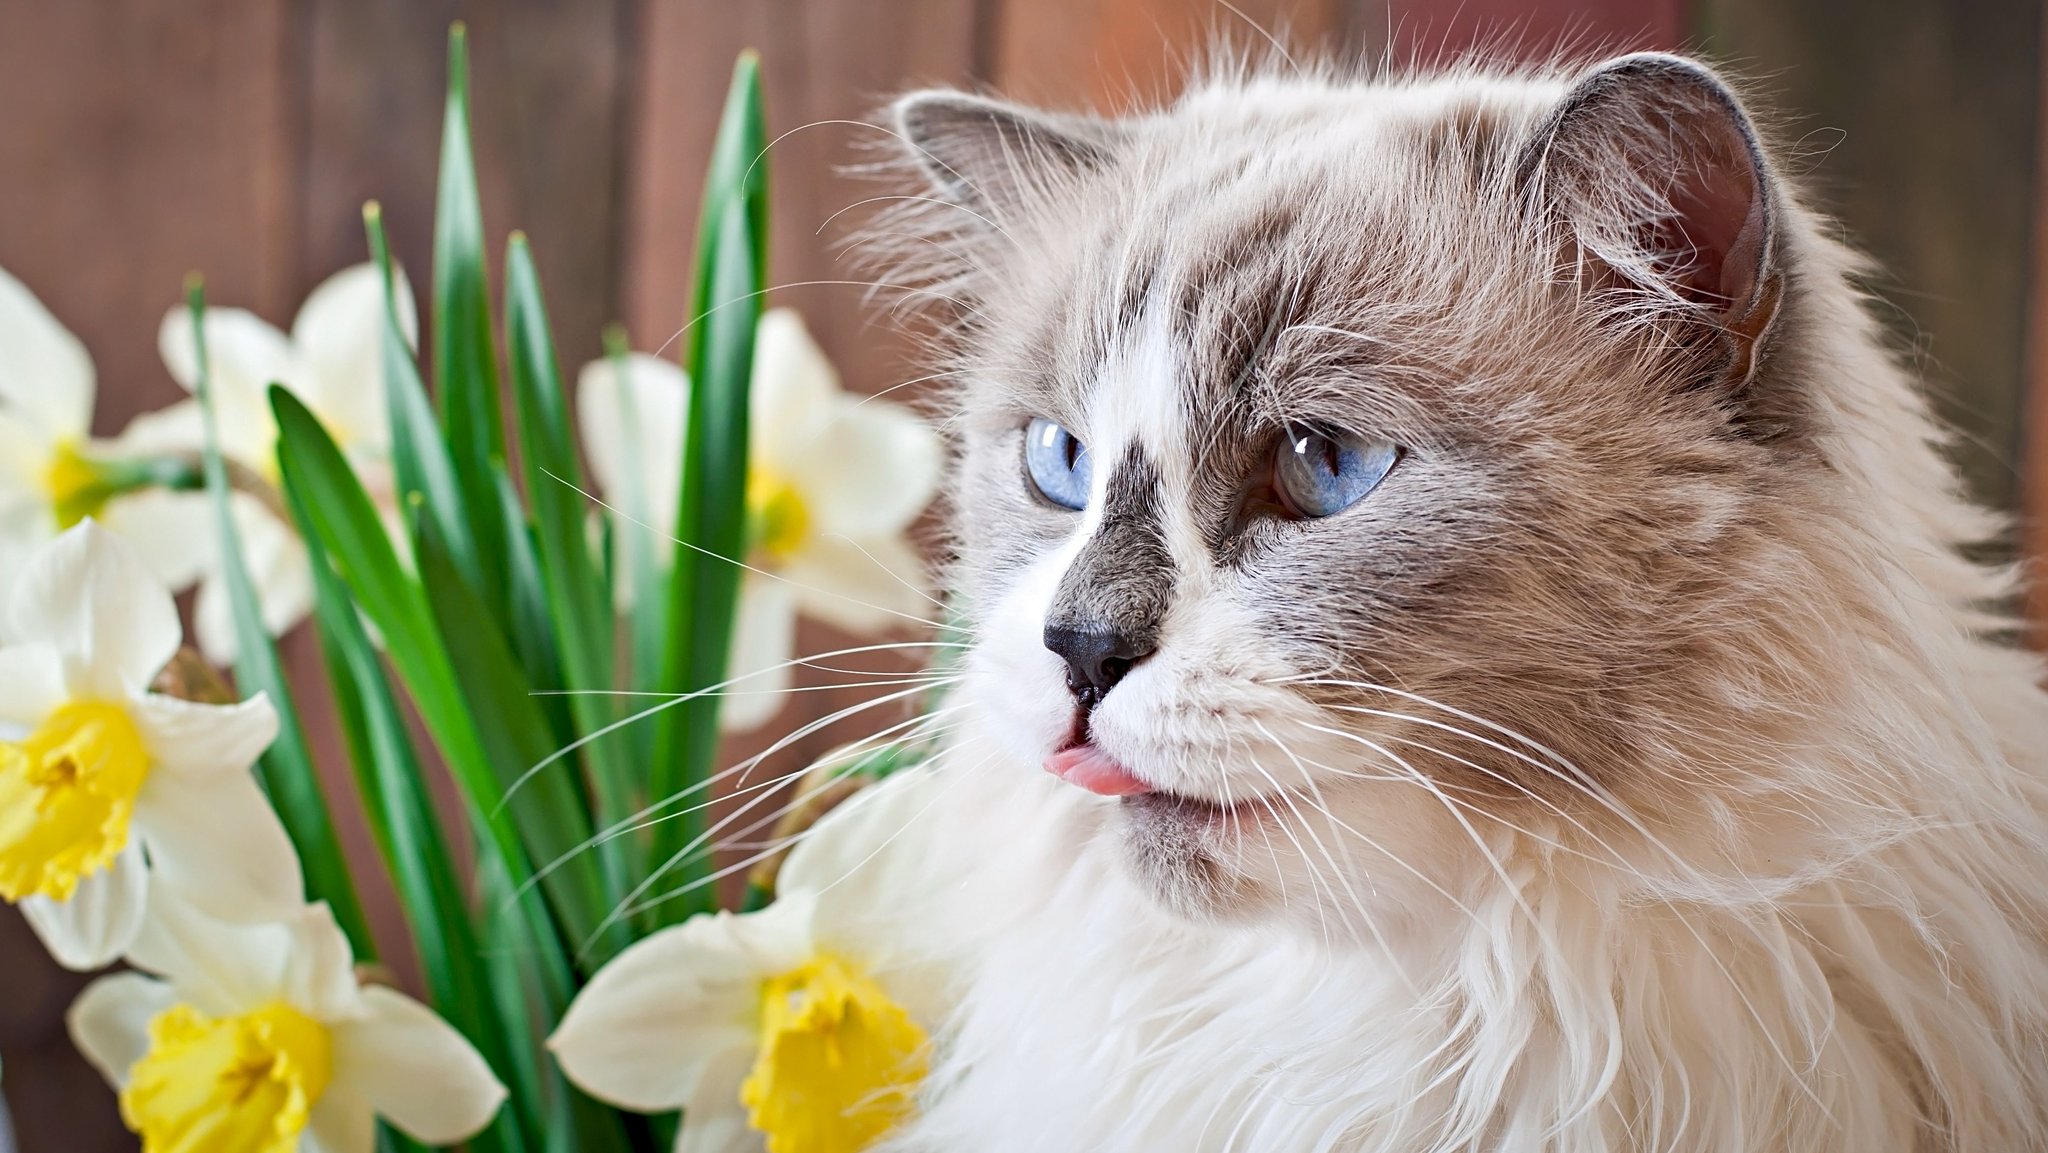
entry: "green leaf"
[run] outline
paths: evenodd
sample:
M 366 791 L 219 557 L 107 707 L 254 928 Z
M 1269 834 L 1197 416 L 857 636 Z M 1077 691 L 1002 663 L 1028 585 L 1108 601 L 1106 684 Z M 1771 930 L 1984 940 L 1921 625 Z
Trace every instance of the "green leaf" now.
M 533 937 L 553 931 L 547 921 L 506 915 L 489 922 L 485 954 L 497 1010 L 511 1032 L 528 1036 L 536 1050 L 547 1026 L 559 1021 L 575 991 L 567 968 L 549 963 L 534 964 Z M 540 1149 L 597 1153 L 623 1153 L 631 1148 L 620 1113 L 589 1098 L 567 1082 L 551 1063 L 544 1069 L 542 1086 L 529 1098 L 534 1116 L 527 1131 L 536 1135 Z M 488 909 L 506 908 L 519 899 L 515 888 L 496 870 L 482 870 L 477 878 Z
M 278 736 L 259 761 L 258 775 L 299 854 L 310 899 L 326 901 L 361 959 L 375 959 L 376 947 L 361 908 L 319 784 L 318 774 L 280 658 L 261 616 L 257 594 L 243 560 L 243 550 L 231 510 L 227 465 L 220 449 L 208 354 L 202 323 L 205 308 L 203 284 L 195 278 L 187 285 L 187 299 L 198 357 L 198 398 L 202 409 L 204 432 L 203 470 L 214 516 L 216 539 L 236 634 L 236 679 L 241 692 L 266 692 L 279 719 Z
M 663 688 L 698 695 L 656 716 L 650 788 L 657 801 L 707 780 L 718 745 L 718 694 L 704 692 L 724 679 L 746 545 L 748 412 L 755 334 L 766 267 L 766 131 L 757 58 L 746 52 L 737 63 L 707 183 L 688 367 L 692 382 L 675 535 L 680 542 L 672 568 L 667 599 L 668 643 L 662 664 Z M 675 865 L 677 854 L 703 833 L 707 810 L 695 807 L 689 816 L 656 824 L 655 859 Z M 654 923 L 675 922 L 708 905 L 712 894 L 706 886 L 688 901 L 669 901 L 655 910 Z
M 385 284 L 386 314 L 381 348 L 395 477 L 401 507 L 416 539 L 422 519 L 431 518 L 473 586 L 481 587 L 482 567 L 471 533 L 453 463 L 397 317 L 392 263 L 378 205 L 373 201 L 364 207 L 364 221 L 374 261 L 378 264 Z
M 532 876 L 522 834 L 542 844 L 561 844 L 564 838 L 547 830 L 548 815 L 532 804 L 512 806 L 510 814 L 496 812 L 503 795 L 501 780 L 519 771 L 519 765 L 495 762 L 484 734 L 498 732 L 499 717 L 480 727 L 478 719 L 491 713 L 473 712 L 424 591 L 401 566 L 370 501 L 334 443 L 303 405 L 286 390 L 273 387 L 270 396 L 280 433 L 279 462 L 287 489 L 302 508 L 307 536 L 316 538 L 358 603 L 382 635 L 391 660 L 464 796 L 481 840 L 479 853 L 497 853 L 509 876 Z M 565 926 L 593 927 L 604 913 L 592 859 L 580 854 L 549 874 L 541 886 Z M 422 535 L 440 571 L 450 568 L 444 544 L 430 527 Z M 467 635 L 471 618 L 450 617 L 450 634 Z M 507 659 L 504 672 L 517 678 Z
M 496 619 L 509 626 L 505 560 L 509 525 L 503 520 L 495 476 L 504 453 L 481 208 L 469 127 L 468 60 L 465 25 L 451 25 L 448 48 L 448 76 L 435 221 L 432 314 L 434 380 L 463 512 L 470 524 L 479 570 L 464 569 Z
M 317 536 L 308 534 L 315 588 L 315 613 L 335 704 L 372 834 L 405 911 L 425 979 L 430 1003 L 472 1041 L 511 1089 L 511 1113 L 531 1108 L 543 1073 L 527 1037 L 508 1031 L 492 1010 L 478 936 L 444 832 L 426 789 L 423 763 L 414 748 L 401 707 L 389 687 L 381 661 L 342 582 Z M 515 1131 L 497 1135 L 499 1148 L 522 1148 Z M 295 498 L 295 515 L 302 521 L 311 519 Z
M 674 526 L 656 523 L 649 496 L 642 485 L 635 484 L 613 498 L 626 523 L 608 515 L 604 522 L 614 584 L 621 580 L 634 592 L 629 623 L 630 685 L 641 692 L 660 691 L 669 630 L 667 624 L 669 568 L 662 561 L 662 546 Z M 621 386 L 616 390 L 620 411 L 618 417 L 620 428 L 635 428 L 642 418 L 636 408 L 634 391 L 624 385 L 628 377 L 629 344 L 623 329 L 612 325 L 604 334 L 606 356 Z M 622 475 L 639 479 L 648 475 L 639 437 L 626 437 L 620 447 L 624 458 Z M 654 733 L 651 727 L 643 725 L 628 729 L 640 764 L 651 760 Z
M 526 487 L 535 515 L 535 542 L 562 666 L 561 687 L 571 690 L 570 707 L 578 732 L 593 733 L 619 718 L 616 700 L 604 692 L 614 685 L 613 611 L 610 586 L 590 546 L 584 480 L 537 271 L 524 235 L 512 235 L 506 262 L 506 325 Z M 606 738 L 591 742 L 584 750 L 598 826 L 611 827 L 636 811 L 635 777 L 625 741 Z M 641 869 L 632 837 L 618 837 L 606 843 L 617 871 L 631 878 Z
M 515 485 L 501 466 L 494 466 L 493 476 L 508 533 L 506 555 L 510 641 L 532 687 L 551 694 L 540 698 L 540 705 L 559 741 L 565 742 L 573 737 L 568 711 L 556 691 L 564 687 L 560 655 L 532 526 L 528 522 Z
M 685 364 L 697 364 L 706 334 L 700 322 L 714 297 L 712 289 L 718 271 L 711 255 L 722 241 L 728 202 L 740 201 L 752 244 L 753 282 L 765 286 L 768 273 L 769 196 L 766 122 L 758 54 L 749 49 L 738 56 L 706 178 L 704 198 L 699 220 L 698 253 L 694 285 L 695 317 L 699 322 L 690 327 Z
M 473 591 L 457 577 L 437 536 L 430 530 L 421 538 L 420 575 L 436 620 L 449 623 L 442 632 L 447 654 L 471 716 L 491 719 L 476 728 L 496 770 L 503 807 L 513 815 L 529 853 L 536 859 L 562 862 L 543 879 L 563 928 L 580 952 L 586 944 L 593 963 L 601 963 L 626 944 L 624 926 L 612 926 L 599 935 L 599 923 L 614 901 L 599 869 L 599 858 L 580 850 L 593 833 L 586 801 L 566 763 L 554 757 L 560 747 L 504 637 L 483 613 Z

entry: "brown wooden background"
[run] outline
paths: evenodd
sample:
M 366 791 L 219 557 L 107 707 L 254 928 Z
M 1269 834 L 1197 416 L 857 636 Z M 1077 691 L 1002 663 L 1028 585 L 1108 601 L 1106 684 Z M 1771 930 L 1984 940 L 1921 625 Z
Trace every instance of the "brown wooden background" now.
M 2041 228 L 2041 13 L 2037 0 L 1539 0 L 785 0 L 0 0 L 0 264 L 25 280 L 92 349 L 101 377 L 100 431 L 178 396 L 153 350 L 156 324 L 191 268 L 206 272 L 215 302 L 250 307 L 282 325 L 324 275 L 364 257 L 359 205 L 380 198 L 401 257 L 424 281 L 447 23 L 462 17 L 473 31 L 477 142 L 488 228 L 531 233 L 569 367 L 595 355 L 602 324 L 623 319 L 639 347 L 656 347 L 681 324 L 698 180 L 733 55 L 747 45 L 763 51 L 772 131 L 795 131 L 774 148 L 774 275 L 780 284 L 851 279 L 823 222 L 871 190 L 838 175 L 878 134 L 860 126 L 889 94 L 919 84 L 985 85 L 1050 105 L 1110 107 L 1172 90 L 1188 56 L 1216 33 L 1257 44 L 1254 22 L 1291 43 L 1343 54 L 1430 54 L 1505 35 L 1533 53 L 1561 43 L 1704 48 L 1759 82 L 1819 187 L 1889 271 L 1879 288 L 1966 438 L 1971 483 L 2000 505 L 2048 510 L 2048 468 L 2035 470 L 2026 502 L 2018 465 L 2029 411 L 2034 460 L 2048 464 L 2048 229 Z M 0 916 L 0 1058 L 24 1153 L 83 1153 L 132 1148 L 97 1077 L 70 1053 L 60 1015 L 81 982 L 53 971 L 10 912 Z M 821 284 L 784 289 L 856 387 L 878 389 L 910 375 L 900 346 L 862 305 L 859 287 Z M 2035 530 L 2035 555 L 2048 555 L 2048 532 Z

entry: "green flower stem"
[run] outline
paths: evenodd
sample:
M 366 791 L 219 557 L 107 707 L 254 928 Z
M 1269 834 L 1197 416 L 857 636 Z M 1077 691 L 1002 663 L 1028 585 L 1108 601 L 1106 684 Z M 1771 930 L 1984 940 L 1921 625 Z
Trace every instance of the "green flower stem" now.
M 201 334 L 205 306 L 203 282 L 195 276 L 187 284 L 187 304 L 192 320 L 199 367 L 197 392 L 206 436 L 201 467 L 214 512 L 216 536 L 236 634 L 236 675 L 240 692 L 265 691 L 278 716 L 279 736 L 258 762 L 258 776 L 300 855 L 310 899 L 326 900 L 361 960 L 373 960 L 378 955 L 319 785 L 318 774 L 281 661 L 261 617 L 256 592 L 243 561 L 241 546 L 230 508 L 230 469 L 220 450 L 206 345 Z

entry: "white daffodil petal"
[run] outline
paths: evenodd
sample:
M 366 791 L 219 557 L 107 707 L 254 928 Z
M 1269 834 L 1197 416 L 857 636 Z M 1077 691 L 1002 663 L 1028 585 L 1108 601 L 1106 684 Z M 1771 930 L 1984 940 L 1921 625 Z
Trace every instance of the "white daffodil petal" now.
M 375 1110 L 365 1099 L 345 1085 L 332 1084 L 312 1107 L 299 1153 L 374 1153 L 377 1144 Z
M 791 309 L 773 309 L 764 313 L 757 328 L 750 398 L 750 466 L 781 476 L 793 476 L 813 454 L 832 450 L 826 439 L 841 396 L 838 374 L 809 333 L 800 316 Z
M 868 635 L 934 622 L 943 610 L 927 592 L 923 559 L 907 542 L 895 536 L 858 540 L 819 534 L 785 562 L 780 572 L 796 591 L 798 603 L 803 612 L 852 633 Z
M 319 1021 L 334 1021 L 359 1017 L 366 1010 L 354 971 L 354 957 L 351 945 L 325 901 L 309 905 L 287 923 L 292 936 L 284 980 L 284 999 Z
M 259 613 L 267 636 L 282 636 L 311 613 L 315 592 L 309 551 L 297 534 L 257 501 L 238 493 L 232 509 L 245 570 L 257 592 Z M 202 651 L 216 664 L 229 665 L 237 658 L 238 642 L 225 574 L 218 571 L 202 584 L 194 609 L 194 629 Z
M 211 663 L 231 668 L 239 652 L 239 639 L 235 623 L 230 591 L 225 576 L 216 573 L 201 583 L 193 605 L 193 632 L 201 652 Z
M 84 437 L 89 430 L 96 386 L 94 367 L 84 347 L 19 280 L 0 269 L 0 404 L 10 408 L 38 427 L 44 440 Z
M 108 455 L 121 457 L 200 453 L 206 444 L 203 410 L 196 398 L 187 398 L 164 408 L 139 415 L 114 439 L 104 444 Z M 216 421 L 221 450 L 227 458 L 261 473 L 271 472 L 276 428 L 268 407 L 267 394 L 250 394 L 222 391 L 216 402 Z
M 620 530 L 654 532 L 657 555 L 666 557 L 674 547 L 668 536 L 675 522 L 689 383 L 681 368 L 667 360 L 636 353 L 625 356 L 623 379 L 609 359 L 586 364 L 578 376 L 577 416 L 587 460 L 603 497 L 620 519 Z
M 228 705 L 203 704 L 152 692 L 130 699 L 126 708 L 142 737 L 153 767 L 180 778 L 173 787 L 182 788 L 193 782 L 209 782 L 233 775 L 246 775 L 247 769 L 278 735 L 278 718 L 266 694 L 260 692 L 247 700 Z
M 113 453 L 125 457 L 179 453 L 201 452 L 205 444 L 204 414 L 198 399 L 189 397 L 162 408 L 137 415 L 106 447 Z
M 246 771 L 208 778 L 182 779 L 152 773 L 137 798 L 134 821 L 148 851 L 153 872 L 163 884 L 173 886 L 209 915 L 240 922 L 289 918 L 303 907 L 303 884 L 298 858 L 282 823 L 252 776 Z
M 176 1004 L 176 995 L 169 983 L 138 973 L 126 972 L 99 978 L 84 989 L 67 1012 L 66 1023 L 75 1048 L 115 1087 L 124 1087 L 134 1065 L 147 1055 L 150 1046 L 149 1025 L 154 1018 Z
M 725 913 L 702 915 L 640 941 L 605 965 L 577 997 L 547 1045 L 570 1080 L 595 1097 L 635 1111 L 658 1112 L 685 1106 L 712 1060 L 732 1047 L 752 1044 L 762 981 L 801 964 L 808 953 L 809 903 L 800 901 L 741 916 Z
M 452 1144 L 467 1138 L 488 1124 L 506 1098 L 506 1092 L 477 1051 L 450 1025 L 421 1004 L 388 988 L 373 986 L 362 990 L 363 1017 L 333 1024 L 334 1080 L 370 1102 L 377 1114 L 413 1138 L 434 1145 Z
M 171 980 L 180 1000 L 213 1017 L 244 1013 L 284 996 L 294 928 L 280 919 L 261 923 L 234 923 L 204 912 L 191 900 L 191 894 L 160 883 L 152 886 L 149 913 L 126 959 L 134 966 Z
M 766 1135 L 749 1124 L 747 1112 L 740 1101 L 740 1090 L 757 1056 L 755 1044 L 737 1045 L 714 1056 L 706 1065 L 684 1107 L 684 1119 L 674 1147 L 675 1153 L 764 1153 Z
M 782 900 L 800 893 L 814 893 L 813 934 L 819 949 L 855 959 L 927 1028 L 942 1019 L 951 1001 L 952 972 L 940 958 L 962 943 L 948 925 L 943 881 L 934 878 L 934 848 L 949 826 L 944 812 L 953 779 L 924 767 L 902 769 L 832 810 L 798 842 L 777 877 Z
M 903 895 L 929 886 L 929 879 L 918 881 L 928 863 L 918 830 L 919 823 L 937 820 L 933 812 L 946 790 L 942 776 L 928 768 L 905 768 L 866 788 L 832 810 L 806 833 L 792 850 L 777 876 L 782 893 L 807 892 L 820 895 L 813 928 L 822 933 L 826 926 L 858 922 L 889 907 Z
M 98 514 L 102 525 L 132 547 L 154 576 L 169 590 L 181 590 L 193 584 L 215 561 L 214 523 L 207 493 L 151 489 L 120 496 L 110 501 Z
M 37 551 L 57 534 L 54 519 L 47 504 L 35 503 L 24 505 L 8 499 L 8 494 L 0 491 L 0 644 L 8 641 L 7 606 L 12 603 L 14 590 Z
M 40 427 L 23 415 L 0 406 L 0 489 L 9 507 L 29 506 L 48 515 L 49 497 L 46 481 L 55 443 Z
M 339 442 L 348 447 L 381 447 L 389 440 L 381 356 L 386 312 L 384 283 L 379 267 L 367 262 L 338 272 L 317 286 L 303 304 L 292 326 L 292 340 L 306 379 L 292 382 L 295 393 L 327 424 Z M 394 294 L 400 326 L 409 345 L 417 344 L 417 312 L 409 282 L 401 270 L 394 270 Z
M 148 683 L 174 654 L 182 637 L 178 616 L 170 594 L 130 547 L 89 519 L 67 531 L 31 557 L 11 590 L 5 634 L 10 641 L 45 641 L 60 650 L 67 664 L 67 679 L 74 694 L 117 700 Z
M 54 647 L 46 644 L 26 644 L 0 648 L 0 723 L 30 729 L 37 725 L 68 699 L 62 657 Z
M 60 902 L 41 896 L 28 896 L 18 904 L 23 916 L 59 965 L 77 971 L 89 971 L 107 966 L 131 948 L 143 926 L 150 898 L 151 878 L 138 845 L 130 843 L 107 869 L 82 877 L 68 900 Z
M 794 654 L 796 629 L 796 602 L 794 589 L 783 581 L 753 573 L 743 574 L 727 676 L 731 681 L 720 704 L 720 724 L 725 731 L 740 732 L 760 727 L 779 713 L 786 703 L 793 672 L 789 662 Z
M 272 382 L 288 381 L 294 373 L 290 342 L 281 331 L 244 308 L 208 308 L 203 323 L 217 411 L 259 403 Z M 199 363 L 190 313 L 180 305 L 168 310 L 159 328 L 158 345 L 161 358 L 173 378 L 190 391 L 198 387 Z
M 814 531 L 858 539 L 899 534 L 914 522 L 936 494 L 942 466 L 942 449 L 935 431 L 907 409 L 879 400 L 856 401 L 849 397 L 841 401 L 841 408 L 817 450 L 791 465 L 790 481 L 801 491 Z

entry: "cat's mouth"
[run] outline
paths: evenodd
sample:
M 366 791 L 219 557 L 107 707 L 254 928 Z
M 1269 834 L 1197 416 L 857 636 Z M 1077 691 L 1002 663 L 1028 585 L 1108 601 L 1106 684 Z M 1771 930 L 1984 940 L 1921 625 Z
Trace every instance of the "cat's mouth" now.
M 1078 719 L 1067 740 L 1043 761 L 1046 770 L 1062 780 L 1100 796 L 1119 798 L 1126 810 L 1149 819 L 1203 823 L 1220 822 L 1239 807 L 1162 790 L 1119 762 L 1094 743 L 1084 717 Z
M 1092 727 L 1093 701 L 1076 707 L 1064 741 L 1043 761 L 1043 767 L 1055 777 L 1100 796 L 1123 797 L 1148 795 L 1158 791 L 1155 786 L 1127 768 L 1095 743 Z
M 1121 819 L 1116 822 L 1123 856 L 1135 879 L 1166 907 L 1190 918 L 1213 918 L 1255 905 L 1259 885 L 1223 862 L 1234 858 L 1232 847 L 1247 827 L 1258 824 L 1258 809 L 1254 799 L 1234 798 L 1235 803 L 1222 803 L 1164 789 L 1129 768 L 1094 742 L 1087 712 L 1079 712 L 1065 740 L 1043 762 L 1048 773 L 1099 796 L 1114 798 Z
M 1158 792 L 1153 786 L 1126 768 L 1085 738 L 1065 744 L 1044 760 L 1046 770 L 1062 780 L 1100 796 L 1125 797 L 1145 795 Z

